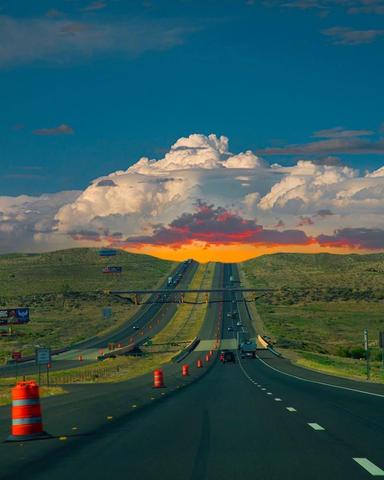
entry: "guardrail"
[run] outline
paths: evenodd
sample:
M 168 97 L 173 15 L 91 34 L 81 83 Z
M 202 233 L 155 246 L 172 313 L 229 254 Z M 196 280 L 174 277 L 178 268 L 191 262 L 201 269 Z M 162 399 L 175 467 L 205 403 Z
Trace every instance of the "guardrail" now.
M 200 342 L 200 338 L 199 337 L 195 337 L 189 345 L 174 357 L 173 357 L 172 361 L 178 363 L 186 358 L 197 346 Z

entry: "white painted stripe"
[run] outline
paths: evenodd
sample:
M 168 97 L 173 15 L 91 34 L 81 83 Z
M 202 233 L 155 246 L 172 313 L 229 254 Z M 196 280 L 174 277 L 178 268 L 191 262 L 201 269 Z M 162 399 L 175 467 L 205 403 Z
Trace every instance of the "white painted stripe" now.
M 275 401 L 279 402 L 282 401 L 281 398 L 275 398 Z
M 271 392 L 267 392 L 267 395 L 272 395 L 272 393 Z
M 308 423 L 308 425 L 312 428 L 317 431 L 326 430 L 323 427 L 316 423 Z
M 358 458 L 356 457 L 352 459 L 355 461 L 373 476 L 384 476 L 384 471 L 378 467 L 366 458 Z
M 284 372 L 274 367 L 273 367 L 267 363 L 259 357 L 257 357 L 259 361 L 269 368 L 279 373 L 287 376 L 293 378 L 306 382 L 340 389 L 354 392 L 373 396 L 384 398 L 383 394 L 374 393 L 365 391 L 364 390 L 360 390 L 353 388 L 346 387 L 330 384 L 324 382 L 306 379 L 305 379 L 301 377 Z
M 291 407 L 286 407 L 287 410 L 291 412 L 296 412 L 297 410 L 295 408 Z
M 267 390 L 265 389 L 267 388 L 262 388 L 263 391 Z

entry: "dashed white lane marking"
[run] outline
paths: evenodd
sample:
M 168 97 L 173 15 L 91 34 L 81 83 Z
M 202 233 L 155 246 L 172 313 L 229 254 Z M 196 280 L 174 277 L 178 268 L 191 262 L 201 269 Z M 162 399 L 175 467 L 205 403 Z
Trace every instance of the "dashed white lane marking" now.
M 260 389 L 264 391 L 267 389 L 265 388 Z
M 329 387 L 345 390 L 354 392 L 374 396 L 384 398 L 384 395 L 382 394 L 375 393 L 357 389 L 335 385 L 324 382 L 306 379 L 295 375 L 284 372 L 274 367 L 273 367 L 263 360 L 257 355 L 258 360 L 266 366 L 271 369 L 279 373 L 305 382 L 312 383 Z
M 290 412 L 296 412 L 297 410 L 293 407 L 286 407 L 286 409 Z
M 279 402 L 283 400 L 280 398 L 275 398 L 275 401 Z
M 323 427 L 316 423 L 308 423 L 308 425 L 312 428 L 317 431 L 326 430 Z
M 354 457 L 353 460 L 355 461 L 373 476 L 384 476 L 384 471 L 378 467 L 366 458 L 360 458 Z
M 267 395 L 272 395 L 272 393 L 271 392 L 267 392 Z

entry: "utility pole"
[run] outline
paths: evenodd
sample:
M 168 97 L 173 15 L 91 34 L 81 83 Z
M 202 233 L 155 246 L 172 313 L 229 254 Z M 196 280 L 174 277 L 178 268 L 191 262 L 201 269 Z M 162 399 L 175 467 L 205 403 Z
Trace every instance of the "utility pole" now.
M 368 331 L 365 327 L 364 332 L 364 347 L 366 355 L 366 372 L 367 380 L 371 379 L 370 378 L 370 364 L 369 359 L 370 361 L 369 354 L 369 344 L 368 335 Z

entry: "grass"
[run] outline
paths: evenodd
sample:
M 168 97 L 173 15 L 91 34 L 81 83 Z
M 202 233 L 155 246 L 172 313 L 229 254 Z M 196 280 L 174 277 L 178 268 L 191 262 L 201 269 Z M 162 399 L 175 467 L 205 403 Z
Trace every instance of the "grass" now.
M 199 302 L 193 304 L 188 303 L 180 304 L 176 313 L 167 326 L 152 339 L 153 344 L 143 349 L 145 354 L 141 357 L 121 356 L 114 359 L 107 359 L 100 363 L 88 365 L 80 368 L 50 372 L 50 383 L 60 385 L 79 383 L 104 383 L 128 380 L 149 372 L 171 361 L 175 354 L 184 348 L 184 346 L 196 337 L 200 329 L 204 319 L 207 307 L 202 294 L 186 294 L 185 302 Z M 212 285 L 214 270 L 214 264 L 199 265 L 189 288 L 208 287 Z M 0 392 L 2 384 L 9 384 L 11 379 L 0 379 Z M 27 379 L 35 378 L 34 374 L 25 378 Z M 42 380 L 45 381 L 45 377 L 42 373 Z
M 363 332 L 366 327 L 369 332 L 369 344 L 373 366 L 372 380 L 377 381 L 384 381 L 380 368 L 381 351 L 378 346 L 378 332 L 384 330 L 383 306 L 384 296 L 384 254 L 363 255 L 299 254 L 275 254 L 254 259 L 241 265 L 242 280 L 246 286 L 275 289 L 272 293 L 259 297 L 252 305 L 254 316 L 256 309 L 261 321 L 256 318 L 255 323 L 261 325 L 262 333 L 270 334 L 277 347 L 284 348 L 297 364 L 324 372 L 357 378 L 365 378 L 364 361 L 358 359 L 364 357 L 363 342 Z
M 40 397 L 47 397 L 55 395 L 65 394 L 66 392 L 63 387 L 59 386 L 52 386 L 48 387 L 40 387 Z M 11 403 L 11 390 L 10 386 L 6 385 L 0 385 L 0 407 Z
M 144 255 L 137 255 L 120 251 L 117 256 L 108 259 L 99 257 L 97 249 L 72 249 L 33 255 L 17 254 L 0 256 L 0 308 L 9 308 L 20 306 L 30 306 L 31 321 L 27 325 L 12 326 L 13 335 L 0 337 L 0 362 L 4 362 L 13 350 L 22 350 L 24 356 L 32 353 L 36 344 L 58 348 L 80 341 L 98 334 L 103 334 L 115 328 L 128 319 L 137 311 L 138 307 L 103 293 L 104 290 L 124 288 L 137 289 L 154 287 L 165 278 L 174 267 L 176 263 L 164 261 Z M 124 269 L 120 277 L 102 274 L 102 267 L 108 265 L 121 265 Z M 113 316 L 108 319 L 102 319 L 102 308 L 106 306 L 112 307 Z

